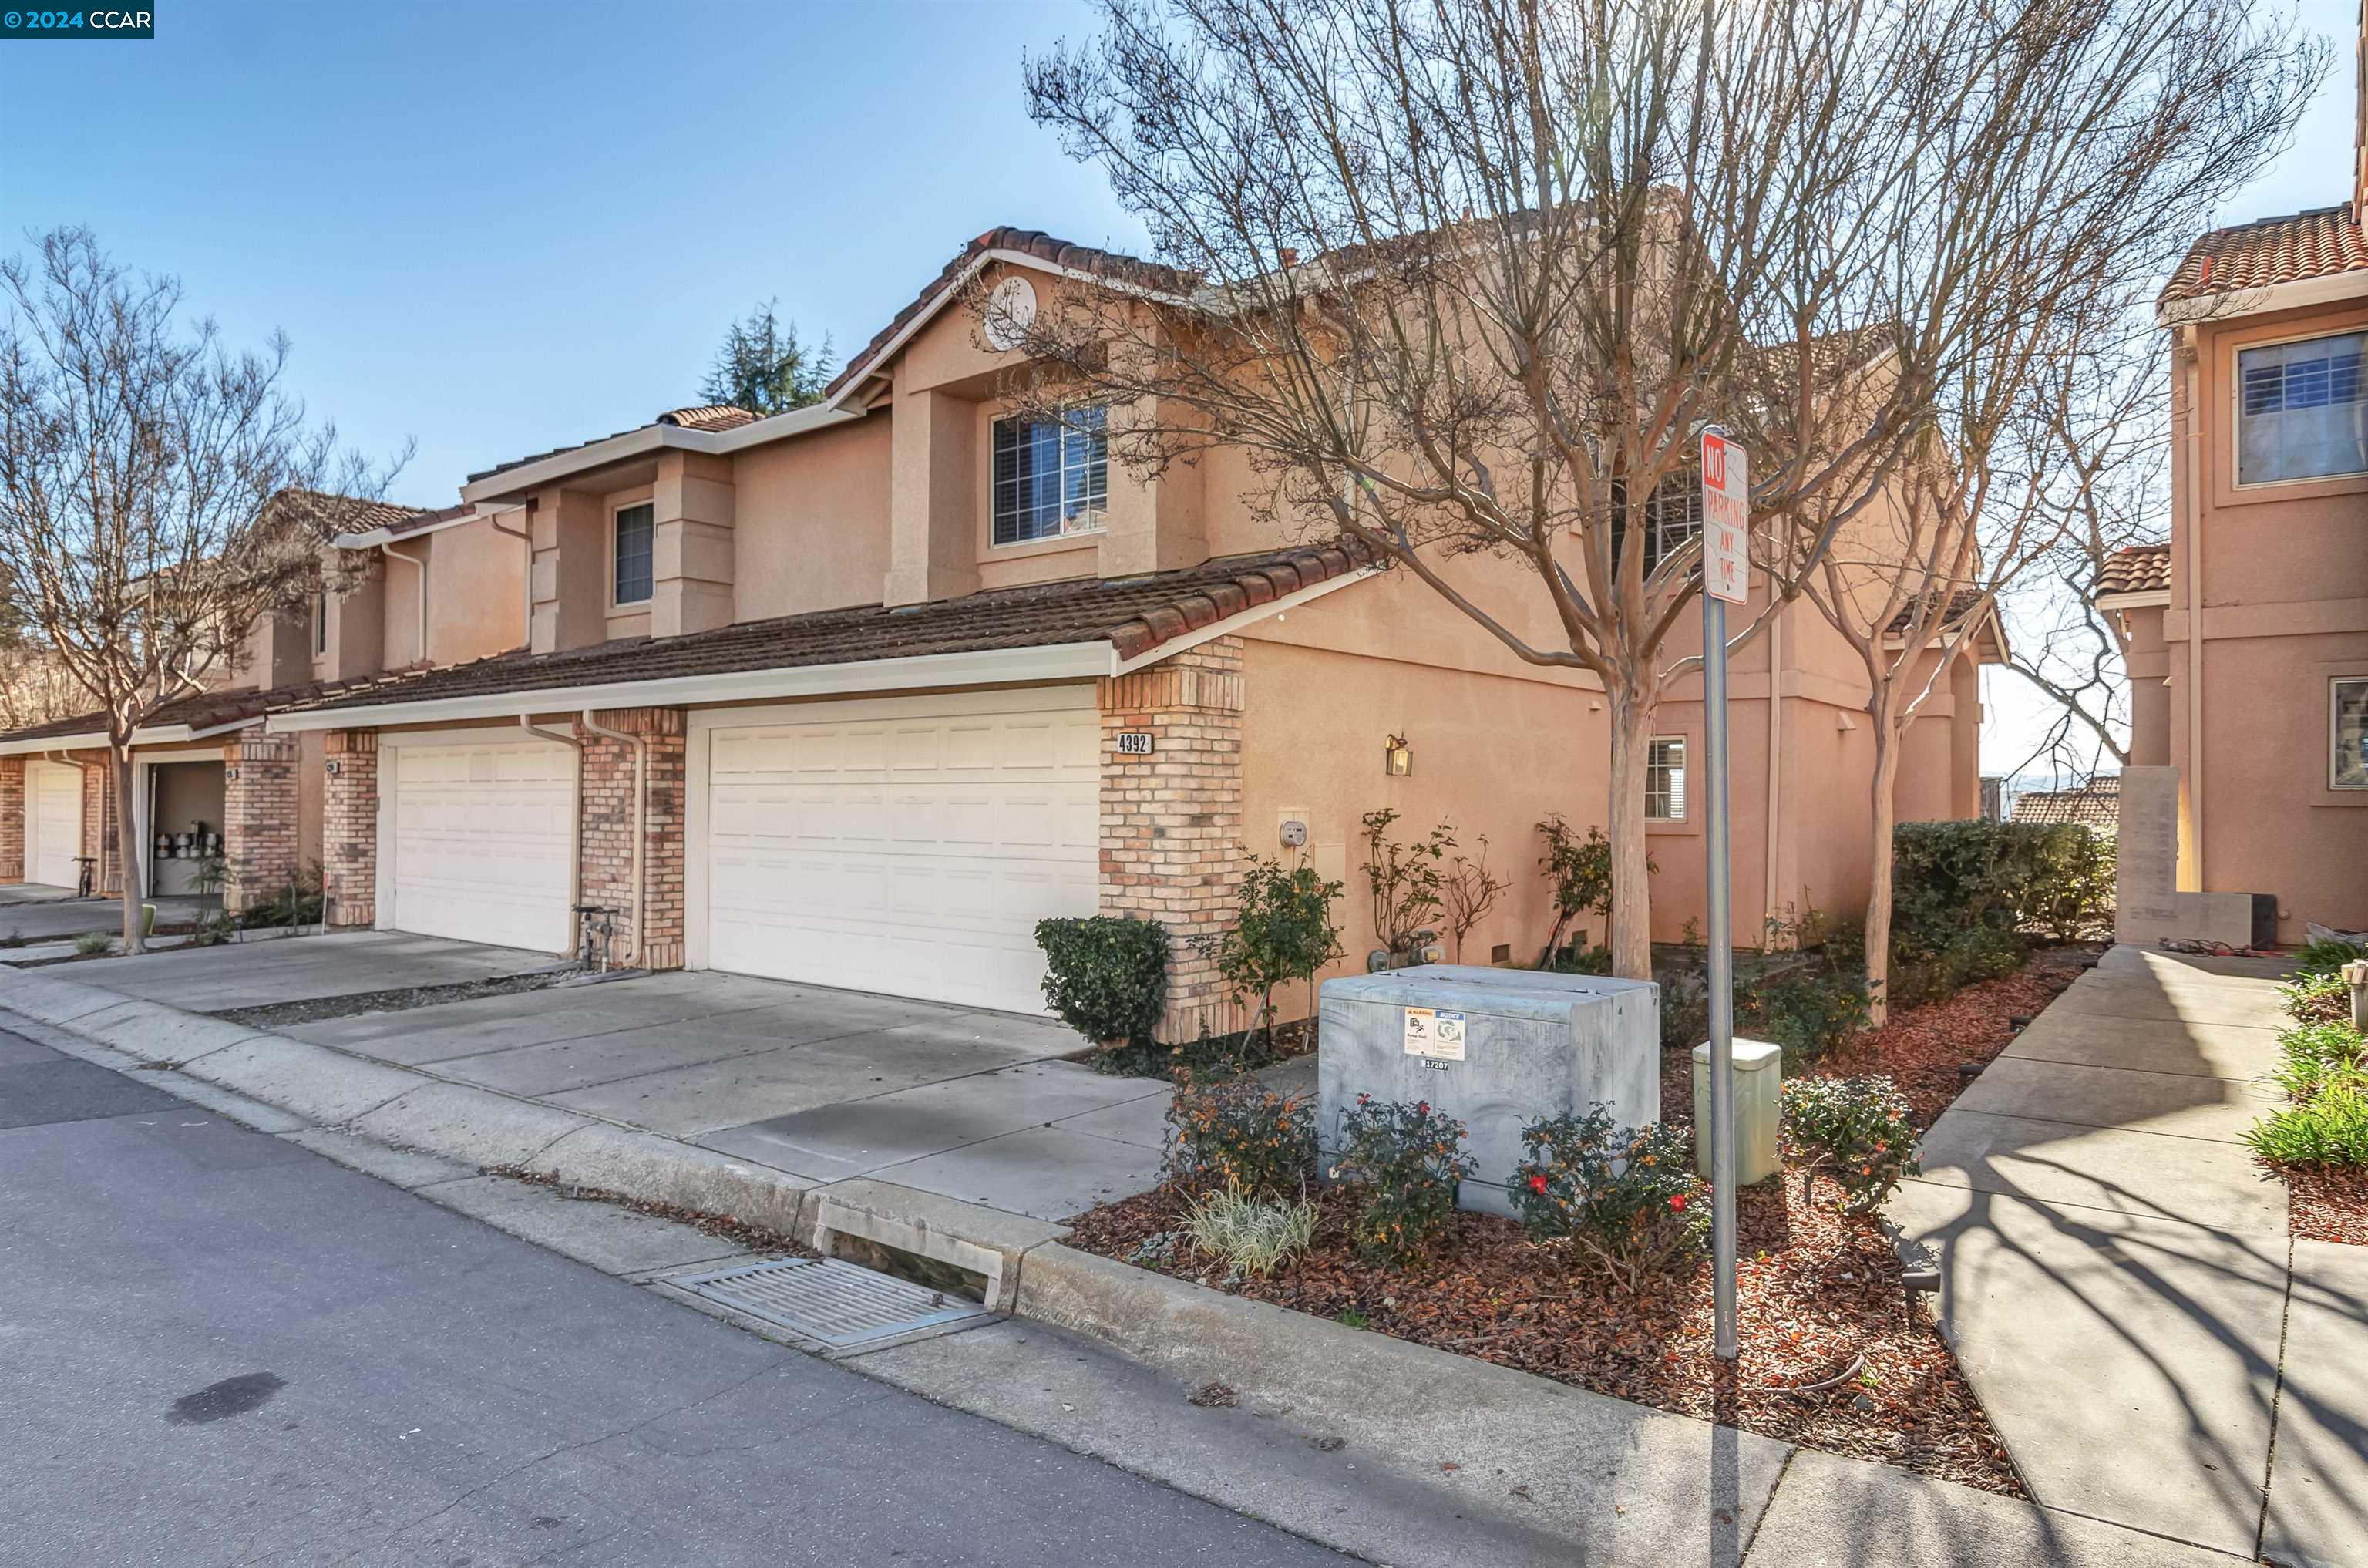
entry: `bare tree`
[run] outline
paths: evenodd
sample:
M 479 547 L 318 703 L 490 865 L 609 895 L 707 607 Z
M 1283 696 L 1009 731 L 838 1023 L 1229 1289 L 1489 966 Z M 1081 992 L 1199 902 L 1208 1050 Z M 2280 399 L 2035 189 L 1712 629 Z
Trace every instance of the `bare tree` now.
M 39 238 L 37 255 L 0 262 L 7 317 L 0 335 L 0 566 L 50 656 L 104 710 L 115 795 L 126 951 L 142 947 L 131 774 L 131 737 L 154 711 L 234 670 L 258 619 L 302 603 L 321 583 L 323 544 L 353 525 L 390 475 L 337 451 L 334 429 L 308 427 L 303 410 L 279 385 L 290 348 L 277 336 L 260 352 L 232 354 L 211 321 L 186 324 L 176 280 L 125 273 L 85 228 L 63 228 Z
M 2244 19 L 2239 0 L 2083 0 L 2001 9 L 1982 0 L 1809 6 L 1691 0 L 1101 0 L 1102 34 L 1028 65 L 1029 105 L 1147 226 L 1158 265 L 1120 267 L 989 336 L 1021 340 L 1040 371 L 1027 396 L 1047 411 L 1105 403 L 1112 452 L 1145 474 L 1221 446 L 1247 456 L 1254 512 L 1281 526 L 1351 536 L 1418 579 L 1525 662 L 1586 673 L 1608 699 L 1615 971 L 1649 972 L 1649 898 L 1643 812 L 1652 715 L 1672 681 L 1696 667 L 1668 646 L 1698 589 L 1697 434 L 1714 422 L 1751 452 L 1756 545 L 1793 593 L 1827 542 L 1878 497 L 1991 313 L 2044 309 L 2015 278 L 2121 264 L 2080 218 L 2164 106 L 2253 122 L 2291 96 L 2292 45 Z M 2078 176 L 2060 184 L 2008 176 L 2025 168 Z

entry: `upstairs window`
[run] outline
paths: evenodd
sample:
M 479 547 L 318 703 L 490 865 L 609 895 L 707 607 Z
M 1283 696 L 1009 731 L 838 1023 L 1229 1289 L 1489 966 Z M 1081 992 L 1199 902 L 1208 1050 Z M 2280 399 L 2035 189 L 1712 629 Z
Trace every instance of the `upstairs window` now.
M 1686 740 L 1682 737 L 1657 737 L 1649 743 L 1645 788 L 1645 815 L 1648 821 L 1682 822 L 1687 816 L 1687 789 Z
M 2343 677 L 2330 681 L 2330 720 L 2331 740 L 2329 788 L 2340 790 L 2368 790 L 2368 675 L 2358 678 Z
M 1643 572 L 1648 577 L 1665 559 L 1702 533 L 1702 522 L 1699 476 L 1689 472 L 1670 475 L 1656 486 L 1643 509 L 1641 535 L 1645 551 Z M 1613 483 L 1612 536 L 1615 569 L 1628 546 L 1630 512 L 1623 484 Z
M 327 642 L 328 596 L 326 588 L 316 590 L 313 613 L 313 652 L 316 656 L 325 653 Z
M 2238 354 L 2237 483 L 2250 484 L 2368 473 L 2368 375 L 2363 375 L 2363 358 L 2368 357 L 2368 333 L 2355 333 L 2241 349 Z
M 1096 528 L 1108 503 L 1106 415 L 1102 407 L 1078 409 L 1061 420 L 996 420 L 992 431 L 992 542 L 1008 545 Z
M 618 508 L 613 517 L 613 604 L 620 606 L 645 603 L 654 595 L 654 504 L 644 503 Z

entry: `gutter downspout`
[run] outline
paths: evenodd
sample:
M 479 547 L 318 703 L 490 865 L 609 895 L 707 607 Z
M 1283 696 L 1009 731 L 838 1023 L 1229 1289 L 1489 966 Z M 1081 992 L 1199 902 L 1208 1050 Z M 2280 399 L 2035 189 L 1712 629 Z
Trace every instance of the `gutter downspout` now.
M 625 743 L 633 748 L 635 762 L 632 854 L 629 905 L 632 920 L 632 940 L 627 967 L 641 968 L 644 949 L 643 893 L 645 882 L 646 830 L 649 770 L 648 737 L 610 729 L 597 722 L 590 709 L 584 710 L 579 722 L 589 733 Z
M 530 644 L 533 599 L 532 565 L 533 551 L 531 524 L 534 504 L 531 499 L 519 509 L 527 520 L 525 526 L 516 529 L 504 527 L 498 520 L 499 513 L 494 514 L 488 524 L 495 532 L 520 538 L 524 548 L 524 565 L 522 573 L 522 601 L 521 642 Z
M 2185 552 L 2188 622 L 2188 715 L 2186 759 L 2191 844 L 2191 871 L 2193 892 L 2205 890 L 2204 785 L 2202 747 L 2203 716 L 2203 574 L 2200 532 L 2203 519 L 2202 489 L 2204 480 L 2202 460 L 2200 383 L 2200 332 L 2192 325 L 2186 329 L 2185 352 L 2187 478 Z
M 533 722 L 531 715 L 520 714 L 519 724 L 526 733 L 566 745 L 576 754 L 577 763 L 574 775 L 571 809 L 570 907 L 583 903 L 581 886 L 582 757 L 583 742 L 574 734 L 540 728 Z
M 1765 864 L 1763 882 L 1764 923 L 1776 920 L 1775 898 L 1780 870 L 1781 794 L 1782 723 L 1781 683 L 1785 611 L 1780 608 L 1770 620 L 1768 637 L 1769 684 L 1769 711 L 1765 802 Z
M 428 663 L 427 642 L 427 567 L 424 558 L 404 554 L 391 542 L 381 547 L 386 555 L 413 566 L 416 574 L 416 661 L 424 667 Z

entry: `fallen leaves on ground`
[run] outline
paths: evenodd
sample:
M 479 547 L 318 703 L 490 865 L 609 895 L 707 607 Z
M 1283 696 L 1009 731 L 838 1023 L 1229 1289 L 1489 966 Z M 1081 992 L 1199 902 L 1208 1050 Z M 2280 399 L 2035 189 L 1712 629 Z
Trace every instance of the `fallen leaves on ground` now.
M 2289 1184 L 2290 1231 L 2295 1236 L 2326 1242 L 2368 1246 L 2368 1169 L 2319 1166 L 2274 1166 Z
M 616 1190 L 564 1183 L 555 1171 L 537 1171 L 516 1165 L 481 1166 L 481 1173 L 549 1187 L 561 1197 L 572 1200 L 605 1203 L 697 1229 L 703 1233 L 744 1246 L 753 1252 L 779 1256 L 818 1257 L 819 1254 L 783 1233 L 723 1214 L 631 1196 Z
M 1510 1220 L 1459 1211 L 1424 1265 L 1399 1270 L 1361 1262 L 1348 1237 L 1352 1199 L 1336 1188 L 1314 1194 L 1319 1216 L 1314 1244 L 1264 1278 L 1228 1278 L 1224 1265 L 1195 1258 L 1189 1247 L 1144 1250 L 1164 1272 L 1245 1296 L 1536 1374 L 1659 1409 L 1705 1418 L 1830 1452 L 1886 1462 L 1994 1493 L 2022 1495 L 2005 1449 L 1927 1313 L 1905 1296 L 1899 1256 L 1875 1221 L 1839 1215 L 1840 1190 L 1820 1177 L 1804 1199 L 1797 1175 L 1738 1194 L 1738 1377 L 1714 1376 L 1711 1268 L 1700 1256 L 1633 1298 L 1577 1262 L 1566 1244 L 1535 1244 Z M 2035 1016 L 2078 974 L 2082 949 L 2044 953 L 2016 975 L 1972 987 L 1942 1003 L 1905 1012 L 1808 1069 L 1827 1075 L 1888 1073 L 1909 1097 L 1918 1126 L 1928 1126 L 1969 1082 L 1958 1065 L 1988 1062 L 2014 1038 L 2010 1016 Z M 1068 1244 L 1132 1263 L 1145 1242 L 1179 1230 L 1186 1197 L 1167 1187 L 1081 1215 Z M 1691 1121 L 1690 1051 L 1664 1057 L 1664 1114 Z

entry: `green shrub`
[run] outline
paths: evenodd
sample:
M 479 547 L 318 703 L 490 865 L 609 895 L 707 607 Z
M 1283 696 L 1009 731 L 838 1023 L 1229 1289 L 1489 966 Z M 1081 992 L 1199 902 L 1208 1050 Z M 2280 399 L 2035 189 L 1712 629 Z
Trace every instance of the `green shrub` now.
M 1168 940 L 1165 927 L 1156 922 L 1110 916 L 1041 919 L 1035 929 L 1036 941 L 1047 959 L 1042 989 L 1052 1012 L 1097 1045 L 1119 1040 L 1148 1044 L 1166 1006 Z
M 1305 863 L 1288 868 L 1274 860 L 1253 857 L 1245 874 L 1235 921 L 1224 932 L 1195 939 L 1195 949 L 1212 960 L 1237 1005 L 1258 1004 L 1256 1028 L 1263 1030 L 1270 1057 L 1274 1018 L 1273 992 L 1290 981 L 1311 982 L 1317 971 L 1341 954 L 1340 933 L 1330 914 L 1344 884 L 1325 881 Z
M 1600 825 L 1591 825 L 1583 838 L 1556 812 L 1536 824 L 1546 843 L 1546 851 L 1538 865 L 1551 883 L 1554 920 L 1543 950 L 1543 967 L 1556 968 L 1555 956 L 1565 949 L 1565 932 L 1575 918 L 1590 913 L 1608 921 L 1612 908 L 1612 877 L 1611 846 Z M 1658 871 L 1648 852 L 1646 866 L 1648 875 Z M 1576 951 L 1578 937 L 1574 935 L 1567 945 Z M 1573 969 L 1569 972 L 1610 972 Z
M 2283 1060 L 2271 1076 L 2290 1096 L 2299 1101 L 2316 1093 L 2323 1083 L 2344 1073 L 2368 1068 L 2368 1043 L 2344 1018 L 2297 1025 L 2281 1031 L 2278 1041 Z
M 1296 1198 L 1304 1194 L 1316 1154 L 1314 1108 L 1307 1096 L 1281 1093 L 1249 1076 L 1206 1083 L 1181 1072 L 1167 1111 L 1167 1178 L 1180 1185 L 1208 1188 L 1233 1187 L 1250 1197 Z
M 1696 1203 L 1686 1134 L 1659 1124 L 1633 1130 L 1616 1125 L 1605 1106 L 1598 1104 L 1584 1117 L 1562 1115 L 1523 1127 L 1524 1155 L 1508 1184 L 1518 1213 L 1533 1240 L 1569 1239 L 1632 1295 L 1680 1252 L 1701 1248 L 1710 1225 L 1706 1204 Z
M 1368 854 L 1363 866 L 1371 897 L 1372 926 L 1381 945 L 1394 955 L 1403 955 L 1442 910 L 1445 892 L 1447 851 L 1457 846 L 1451 828 L 1443 824 L 1434 826 L 1427 838 L 1401 844 L 1388 835 L 1399 814 L 1393 810 L 1383 809 L 1364 813 L 1362 824 Z
M 2031 931 L 2059 941 L 2100 934 L 2110 926 L 2113 891 L 2113 844 L 2084 825 L 1954 821 L 1900 824 L 1894 831 L 1894 962 L 1930 960 L 1970 927 Z
M 74 952 L 83 956 L 96 956 L 111 952 L 118 939 L 108 933 L 97 931 L 81 933 L 74 938 Z
M 235 917 L 225 912 L 213 911 L 200 915 L 194 923 L 188 940 L 190 946 L 202 948 L 229 942 L 236 929 Z
M 1591 975 L 1611 975 L 1611 957 L 1609 948 L 1600 944 L 1582 948 L 1575 940 L 1549 953 L 1541 968 L 1546 971 Z
M 2368 1074 L 2355 1068 L 2335 1071 L 2322 1079 L 2310 1096 L 2261 1119 L 2246 1131 L 2247 1141 L 2260 1159 L 2277 1165 L 2368 1167 Z
M 2349 963 L 2368 956 L 2368 952 L 2358 944 L 2340 938 L 2321 938 L 2309 943 L 2299 951 L 2298 963 L 2301 972 L 2306 975 L 2334 975 Z
M 1787 1063 L 1814 1059 L 1865 1026 L 1870 1011 L 1861 927 L 1831 926 L 1820 911 L 1767 920 L 1768 939 L 1749 989 L 1738 995 L 1738 1010 L 1760 1038 L 1784 1047 Z
M 1262 1278 L 1312 1242 L 1317 1216 L 1315 1206 L 1307 1200 L 1254 1197 L 1247 1193 L 1236 1184 L 1195 1198 L 1179 1226 L 1197 1252 L 1212 1256 L 1239 1274 Z
M 1880 1206 L 1900 1179 L 1919 1173 L 1919 1138 L 1911 1122 L 1909 1104 L 1889 1077 L 1879 1075 L 1846 1078 L 1804 1077 L 1782 1084 L 1782 1130 L 1799 1159 L 1804 1201 L 1811 1191 L 1813 1176 L 1822 1167 L 1845 1191 L 1844 1213 L 1863 1215 Z
M 322 868 L 316 860 L 306 865 L 286 881 L 267 891 L 264 897 L 249 903 L 236 917 L 241 926 L 247 929 L 294 927 L 320 923 L 324 907 Z
M 1938 949 L 1914 961 L 1900 961 L 1896 951 L 1886 997 L 1894 1007 L 1941 1001 L 1966 986 L 2016 972 L 2028 956 L 2023 937 L 2016 930 L 1978 925 L 1961 931 L 1945 940 Z
M 1463 1123 L 1437 1111 L 1429 1102 L 1378 1102 L 1360 1093 L 1354 1105 L 1342 1110 L 1332 1176 L 1360 1190 L 1361 1207 L 1349 1230 L 1360 1255 L 1370 1262 L 1401 1264 L 1416 1262 L 1452 1216 L 1459 1182 L 1473 1174 L 1475 1163 L 1463 1152 Z

